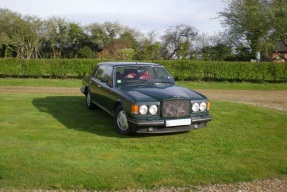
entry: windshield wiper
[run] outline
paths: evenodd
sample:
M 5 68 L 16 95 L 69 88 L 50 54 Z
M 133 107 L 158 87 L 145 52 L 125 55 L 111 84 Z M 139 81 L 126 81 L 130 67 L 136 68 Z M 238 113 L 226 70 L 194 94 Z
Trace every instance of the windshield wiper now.
M 140 79 L 136 80 L 129 80 L 124 83 L 129 84 L 137 84 L 146 83 L 144 84 L 148 83 L 148 80 L 147 79 Z
M 155 84 L 174 84 L 174 82 L 170 81 L 157 81 L 159 82 L 155 82 Z

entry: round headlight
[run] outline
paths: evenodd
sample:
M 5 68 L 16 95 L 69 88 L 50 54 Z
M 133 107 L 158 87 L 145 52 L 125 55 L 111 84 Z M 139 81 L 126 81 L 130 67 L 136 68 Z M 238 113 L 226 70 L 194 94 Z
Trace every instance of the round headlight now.
M 204 102 L 203 101 L 200 105 L 200 109 L 201 111 L 205 111 L 207 107 L 206 103 Z
M 157 113 L 158 109 L 156 105 L 151 105 L 149 109 L 150 114 L 154 115 L 155 114 Z
M 141 105 L 143 106 L 140 106 L 139 110 L 140 114 L 147 114 L 148 110 L 148 107 L 145 105 Z
M 192 110 L 195 112 L 197 112 L 198 111 L 200 107 L 198 103 L 194 103 L 192 106 Z

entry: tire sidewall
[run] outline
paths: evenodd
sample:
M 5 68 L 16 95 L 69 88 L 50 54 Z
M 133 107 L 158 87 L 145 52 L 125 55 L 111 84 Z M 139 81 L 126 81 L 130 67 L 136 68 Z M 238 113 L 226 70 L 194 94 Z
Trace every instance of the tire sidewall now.
M 124 109 L 121 105 L 117 107 L 115 112 L 114 121 L 116 131 L 120 134 L 125 135 L 132 135 L 133 131 L 132 133 L 132 129 L 130 125 L 131 124 L 128 124 L 128 128 L 126 129 L 121 129 L 119 126 L 117 121 L 118 115 L 120 112 L 124 112 L 126 114 Z
M 89 89 L 87 90 L 85 96 L 86 94 L 86 105 L 89 110 L 90 108 L 90 110 L 95 108 L 95 105 L 92 103 L 91 98 L 91 94 Z

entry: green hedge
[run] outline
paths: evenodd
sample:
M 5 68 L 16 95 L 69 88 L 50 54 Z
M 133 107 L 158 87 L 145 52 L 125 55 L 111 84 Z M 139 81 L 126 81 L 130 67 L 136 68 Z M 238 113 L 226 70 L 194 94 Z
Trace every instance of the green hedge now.
M 76 78 L 80 78 L 84 76 L 91 71 L 92 68 L 100 62 L 92 59 L 88 60 L 70 59 L 46 59 L 32 60 L 34 59 L 29 60 L 9 59 L 0 59 L 0 77 L 34 77 L 38 78 L 40 77 L 61 78 L 65 78 L 69 77 Z
M 192 81 L 196 80 L 215 81 L 241 81 L 258 82 L 262 81 L 271 82 L 287 82 L 287 63 L 276 63 L 270 62 L 266 63 L 260 62 L 261 63 L 239 62 L 222 62 L 194 61 L 158 61 L 158 63 L 163 64 L 169 71 L 173 75 L 176 80 Z
M 287 82 L 287 63 L 261 63 L 239 62 L 221 62 L 178 60 L 160 60 L 152 62 L 162 64 L 171 74 L 176 80 L 189 81 L 240 81 L 259 82 L 263 81 L 270 82 Z M 58 59 L 60 60 L 52 59 L 28 60 L 10 59 L 0 59 L 0 77 L 33 77 L 38 78 L 42 77 L 57 78 L 81 78 L 90 72 L 94 66 L 103 61 L 91 59 Z

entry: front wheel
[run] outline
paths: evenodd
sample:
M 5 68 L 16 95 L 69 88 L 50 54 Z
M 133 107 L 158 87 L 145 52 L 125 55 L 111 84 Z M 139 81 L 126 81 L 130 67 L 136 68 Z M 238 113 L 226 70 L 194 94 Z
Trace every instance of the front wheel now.
M 91 98 L 91 94 L 89 90 L 87 90 L 85 96 L 86 94 L 86 104 L 87 108 L 91 110 L 95 108 L 95 104 L 93 103 L 92 102 Z
M 115 127 L 116 131 L 120 134 L 125 135 L 131 135 L 132 133 L 132 129 L 129 124 L 128 121 L 126 114 L 122 106 L 118 106 L 115 112 L 115 120 L 114 118 Z

